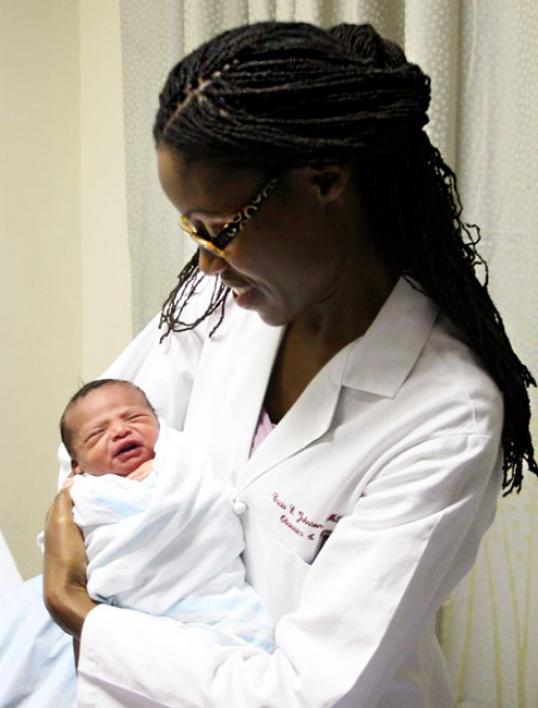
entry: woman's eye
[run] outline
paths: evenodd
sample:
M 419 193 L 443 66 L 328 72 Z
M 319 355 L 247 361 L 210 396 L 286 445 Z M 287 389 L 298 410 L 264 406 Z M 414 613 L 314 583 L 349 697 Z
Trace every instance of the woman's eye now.
M 205 225 L 201 223 L 196 224 L 196 228 L 198 235 L 204 238 L 211 240 L 216 238 L 229 223 L 228 221 L 225 222 L 213 223 L 209 225 Z
M 203 238 L 211 238 L 211 235 L 206 227 L 203 223 L 199 222 L 194 222 L 194 226 L 198 235 Z

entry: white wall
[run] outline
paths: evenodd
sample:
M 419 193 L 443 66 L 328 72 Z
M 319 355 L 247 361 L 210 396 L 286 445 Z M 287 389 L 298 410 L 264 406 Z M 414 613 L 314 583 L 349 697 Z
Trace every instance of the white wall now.
M 0 164 L 0 305 L 1 311 L 0 362 L 3 372 L 0 394 L 0 424 L 3 462 L 0 477 L 0 525 L 24 577 L 40 572 L 41 558 L 34 542 L 55 489 L 56 473 L 57 420 L 69 395 L 78 387 L 81 379 L 94 378 L 130 338 L 130 293 L 123 178 L 119 12 L 117 0 L 0 0 L 0 131 L 3 149 Z

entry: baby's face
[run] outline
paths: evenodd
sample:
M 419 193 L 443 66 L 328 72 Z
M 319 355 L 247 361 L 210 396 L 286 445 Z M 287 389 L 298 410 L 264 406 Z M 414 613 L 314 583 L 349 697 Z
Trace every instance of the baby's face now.
M 127 476 L 142 464 L 155 456 L 154 449 L 159 431 L 159 424 L 140 392 L 130 386 L 123 384 L 109 384 L 96 389 L 74 403 L 66 416 L 66 425 L 71 434 L 71 449 L 76 460 L 73 464 L 74 473 L 84 472 L 94 475 L 112 474 Z

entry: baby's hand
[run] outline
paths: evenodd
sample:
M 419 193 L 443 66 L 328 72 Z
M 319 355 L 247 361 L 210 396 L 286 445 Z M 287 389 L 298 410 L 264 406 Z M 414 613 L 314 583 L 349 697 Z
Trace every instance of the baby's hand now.
M 148 460 L 128 475 L 126 478 L 131 480 L 140 481 L 144 480 L 151 473 L 153 468 L 154 460 Z

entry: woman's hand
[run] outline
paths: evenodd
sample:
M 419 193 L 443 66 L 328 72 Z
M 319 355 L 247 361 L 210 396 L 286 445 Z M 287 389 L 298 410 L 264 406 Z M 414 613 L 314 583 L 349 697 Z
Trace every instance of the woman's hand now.
M 45 603 L 53 619 L 63 630 L 79 639 L 84 621 L 87 615 L 96 605 L 88 595 L 86 587 L 86 559 L 84 543 L 81 532 L 74 523 L 72 511 L 72 502 L 69 490 L 69 481 L 56 496 L 47 514 L 45 526 L 44 596 Z

